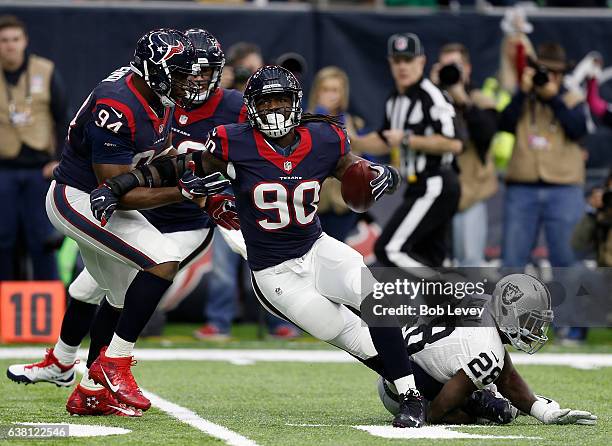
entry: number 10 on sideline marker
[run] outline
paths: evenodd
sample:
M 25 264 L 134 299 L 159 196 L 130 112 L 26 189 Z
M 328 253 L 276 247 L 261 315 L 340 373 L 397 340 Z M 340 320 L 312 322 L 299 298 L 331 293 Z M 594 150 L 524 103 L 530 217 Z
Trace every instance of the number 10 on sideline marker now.
M 54 343 L 59 335 L 63 316 L 65 309 L 65 289 L 63 283 L 59 281 L 16 281 L 12 282 L 0 282 L 0 343 L 24 343 L 31 342 Z

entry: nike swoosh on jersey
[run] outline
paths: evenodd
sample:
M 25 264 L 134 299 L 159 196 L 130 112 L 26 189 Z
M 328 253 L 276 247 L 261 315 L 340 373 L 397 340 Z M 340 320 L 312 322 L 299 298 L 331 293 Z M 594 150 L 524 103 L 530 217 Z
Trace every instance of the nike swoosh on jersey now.
M 119 387 L 119 385 L 113 385 L 107 376 L 103 368 L 101 367 L 100 367 L 105 378 L 109 386 L 111 391 L 115 393 L 118 391 Z
M 104 201 L 106 197 L 102 196 L 92 199 L 92 201 L 100 200 Z
M 113 112 L 115 113 L 118 118 L 122 118 L 123 117 L 123 113 L 121 113 L 117 112 L 114 108 L 110 107 Z

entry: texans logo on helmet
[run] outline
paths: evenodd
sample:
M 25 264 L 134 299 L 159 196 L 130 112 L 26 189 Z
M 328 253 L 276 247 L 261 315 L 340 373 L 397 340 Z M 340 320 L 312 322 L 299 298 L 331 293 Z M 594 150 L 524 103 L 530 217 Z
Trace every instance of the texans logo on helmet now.
M 155 64 L 160 64 L 164 61 L 168 60 L 176 54 L 182 54 L 185 49 L 183 43 L 179 41 L 175 44 L 170 44 L 164 41 L 159 34 L 152 34 L 149 38 L 150 42 L 149 47 L 153 55 L 148 59 Z
M 502 292 L 502 301 L 505 305 L 509 305 L 515 302 L 521 298 L 524 294 L 519 287 L 512 283 L 508 283 Z

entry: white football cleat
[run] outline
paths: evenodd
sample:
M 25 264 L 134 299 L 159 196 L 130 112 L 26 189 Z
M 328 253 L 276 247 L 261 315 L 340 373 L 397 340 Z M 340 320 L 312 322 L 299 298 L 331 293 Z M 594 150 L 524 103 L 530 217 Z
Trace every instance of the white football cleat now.
M 70 365 L 64 365 L 60 363 L 53 353 L 53 348 L 50 348 L 42 361 L 32 364 L 15 364 L 10 366 L 7 370 L 7 377 L 17 383 L 33 384 L 40 382 L 47 382 L 55 384 L 59 387 L 70 387 L 76 382 L 76 376 L 74 366 L 78 361 Z

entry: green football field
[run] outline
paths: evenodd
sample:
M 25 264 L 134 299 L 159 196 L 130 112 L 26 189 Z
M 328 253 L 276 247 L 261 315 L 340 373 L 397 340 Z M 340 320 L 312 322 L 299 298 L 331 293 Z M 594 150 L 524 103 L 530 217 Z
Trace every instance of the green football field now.
M 356 362 L 339 361 L 333 350 L 314 348 L 322 345 L 305 340 L 288 347 L 292 343 L 252 342 L 259 348 L 234 350 L 225 348 L 184 349 L 185 354 L 230 355 L 212 360 L 141 360 L 133 369 L 136 379 L 145 390 L 154 394 L 154 406 L 139 419 L 128 419 L 121 417 L 70 417 L 64 407 L 70 390 L 46 384 L 24 386 L 12 383 L 3 374 L 10 363 L 30 361 L 9 359 L 9 348 L 2 348 L 0 388 L 0 427 L 27 422 L 84 424 L 119 427 L 131 431 L 125 434 L 83 438 L 35 440 L 8 440 L 7 444 L 97 444 L 102 445 L 151 444 L 322 445 L 429 445 L 436 441 L 464 445 L 516 444 L 557 445 L 611 445 L 612 367 L 582 369 L 556 365 L 516 365 L 537 393 L 556 399 L 562 406 L 591 411 L 600 417 L 597 426 L 545 426 L 530 417 L 521 417 L 509 426 L 492 426 L 439 428 L 401 433 L 410 438 L 390 439 L 378 436 L 403 430 L 386 428 L 392 419 L 377 399 L 375 374 Z M 152 347 L 167 346 L 147 352 L 172 355 L 175 351 L 167 342 L 145 344 Z M 485 438 L 438 439 L 445 436 L 461 436 L 461 433 Z M 609 363 L 609 354 L 594 354 Z M 378 426 L 383 428 L 370 427 L 371 433 L 355 426 Z M 194 344 L 185 339 L 189 347 L 202 347 L 202 344 Z M 509 436 L 522 438 L 492 438 Z

